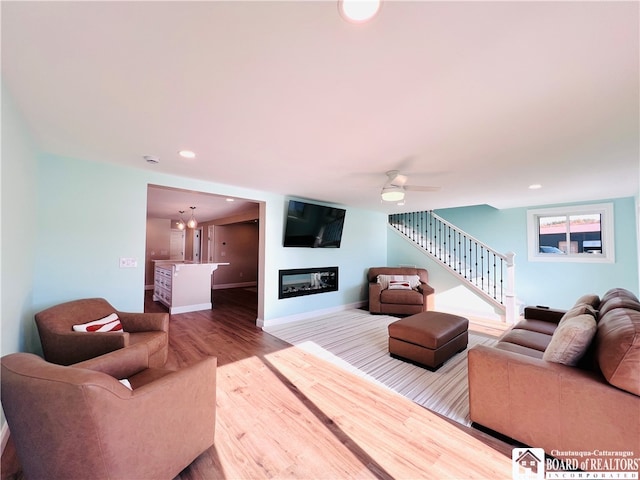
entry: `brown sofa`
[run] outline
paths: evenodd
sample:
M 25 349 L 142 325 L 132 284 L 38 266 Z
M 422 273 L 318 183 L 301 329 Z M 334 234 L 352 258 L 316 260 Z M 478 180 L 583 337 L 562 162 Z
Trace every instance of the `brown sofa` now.
M 71 366 L 52 364 L 33 354 L 21 353 L 10 354 L 1 359 L 1 402 L 20 463 L 27 479 L 172 479 L 214 443 L 216 398 L 216 357 L 210 357 L 178 371 L 150 368 L 146 345 L 138 344 Z M 117 380 L 127 378 L 132 387 L 132 391 Z
M 600 299 L 597 295 L 585 295 L 568 311 L 539 307 L 526 307 L 523 320 L 503 335 L 494 347 L 476 346 L 468 351 L 470 418 L 474 422 L 532 447 L 544 448 L 546 453 L 559 458 L 575 458 L 569 453 L 603 451 L 618 452 L 631 451 L 640 454 L 640 303 L 635 295 L 626 290 L 617 288 L 609 291 Z
M 128 346 L 140 343 L 146 345 L 149 351 L 150 367 L 160 367 L 165 364 L 168 354 L 169 313 L 132 313 L 118 311 L 102 297 L 76 300 L 53 306 L 36 314 L 35 319 L 41 342 L 45 359 L 49 362 L 64 365 L 71 365 Z M 92 333 L 73 331 L 73 326 L 103 318 L 115 312 L 122 323 L 123 331 Z
M 370 313 L 410 315 L 433 309 L 433 296 L 434 290 L 428 283 L 428 273 L 426 269 L 409 267 L 373 267 L 368 270 L 369 296 L 369 309 Z M 420 278 L 417 287 L 412 289 L 386 289 L 384 284 L 378 281 L 378 275 L 411 277 L 416 276 Z

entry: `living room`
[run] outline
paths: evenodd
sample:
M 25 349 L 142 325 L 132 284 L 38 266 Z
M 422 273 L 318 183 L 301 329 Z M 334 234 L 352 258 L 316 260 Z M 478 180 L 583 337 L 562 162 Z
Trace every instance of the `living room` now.
M 198 98 L 183 109 L 162 103 L 173 94 L 172 81 L 163 82 L 160 68 L 147 74 L 148 61 L 136 66 L 120 60 L 131 45 L 117 43 L 118 48 L 110 51 L 105 45 L 126 35 L 104 34 L 100 22 L 130 31 L 145 25 L 147 38 L 173 31 L 166 12 L 148 11 L 159 23 L 147 24 L 143 5 L 129 5 L 125 15 L 104 3 L 97 12 L 79 5 L 36 4 L 3 2 L 2 168 L 2 354 L 42 351 L 32 316 L 41 309 L 76 298 L 102 296 L 122 311 L 143 311 L 146 199 L 149 184 L 246 199 L 260 203 L 260 243 L 256 324 L 262 326 L 357 306 L 366 301 L 365 274 L 371 266 L 408 264 L 428 267 L 435 288 L 437 309 L 459 304 L 458 283 L 387 228 L 388 213 L 432 210 L 498 250 L 516 252 L 516 295 L 524 303 L 567 308 L 584 292 L 603 293 L 613 286 L 639 291 L 638 61 L 638 6 L 634 2 L 606 7 L 598 2 L 577 2 L 551 14 L 527 4 L 504 4 L 491 22 L 481 10 L 499 6 L 415 2 L 420 14 L 397 10 L 404 2 L 385 4 L 374 22 L 386 14 L 415 34 L 426 29 L 434 38 L 410 37 L 405 42 L 436 43 L 435 33 L 448 29 L 428 19 L 441 14 L 452 21 L 451 29 L 475 26 L 466 42 L 453 45 L 448 57 L 435 57 L 430 70 L 451 73 L 433 85 L 438 94 L 421 98 L 410 110 L 438 110 L 434 118 L 413 117 L 402 122 L 410 103 L 405 96 L 399 101 L 389 91 L 411 89 L 428 80 L 426 74 L 397 76 L 387 72 L 412 62 L 413 51 L 397 49 L 397 63 L 384 56 L 364 60 L 369 75 L 382 77 L 373 90 L 389 96 L 368 109 L 368 89 L 350 103 L 349 96 L 281 107 L 264 103 L 281 77 L 260 76 L 259 88 L 252 89 L 251 76 L 272 66 L 253 50 L 251 59 L 241 56 L 243 20 L 255 8 L 277 25 L 256 30 L 256 40 L 289 47 L 306 29 L 307 12 L 298 3 L 233 6 L 215 2 L 215 14 L 236 26 L 237 58 L 258 63 L 248 76 L 241 75 L 243 62 L 224 64 L 232 72 L 249 100 L 208 97 L 204 109 L 223 109 L 226 117 L 205 118 L 202 130 L 186 120 L 201 113 Z M 612 203 L 614 208 L 615 262 L 594 264 L 529 262 L 527 251 L 527 211 L 535 207 Z M 579 65 L 592 55 L 600 73 L 580 82 L 564 71 L 542 87 L 545 95 L 524 97 L 523 77 L 551 77 L 551 70 L 538 71 L 550 48 L 526 50 L 533 59 L 527 74 L 525 61 L 501 74 L 500 49 L 492 56 L 481 50 L 463 50 L 472 42 L 487 47 L 509 42 L 517 29 L 528 27 L 526 41 L 536 37 L 530 23 L 549 18 L 549 37 L 563 28 L 575 12 L 585 23 L 574 20 L 576 45 L 561 37 L 556 39 L 567 54 L 580 53 Z M 346 208 L 343 242 L 339 249 L 284 248 L 282 244 L 287 204 L 292 197 Z M 341 286 L 337 292 L 279 300 L 277 274 L 282 269 L 339 265 Z M 441 186 L 441 192 L 408 192 L 405 206 L 382 204 L 379 193 L 385 182 L 385 171 L 406 164 L 414 183 Z M 365 52 L 373 32 L 367 25 L 349 25 L 339 18 L 336 6 L 309 2 L 323 22 L 338 17 L 328 34 L 353 41 Z M 330 83 L 341 83 L 354 50 L 336 64 L 312 70 L 317 77 L 295 101 L 319 94 Z M 295 91 L 301 57 L 314 54 L 318 63 L 327 62 L 339 48 L 331 43 L 332 51 L 292 52 L 292 65 L 281 75 L 292 79 L 279 87 Z M 202 161 L 181 162 L 175 154 L 188 139 Z M 340 126 L 329 135 L 314 122 L 308 130 L 298 128 L 307 116 Z M 206 1 L 182 19 L 204 31 L 215 28 L 199 23 Z M 195 93 L 216 81 L 215 71 L 203 80 L 195 72 L 189 86 Z M 101 53 L 103 68 L 82 73 L 94 48 Z M 105 73 L 129 69 L 133 89 L 111 87 L 126 79 Z M 136 52 L 141 58 L 162 56 L 149 39 Z M 450 83 L 456 115 L 438 102 Z M 160 117 L 177 132 L 169 139 L 153 128 Z M 537 192 L 526 187 L 548 172 L 556 172 Z M 343 122 L 339 114 L 346 106 L 366 113 Z M 274 116 L 283 122 L 268 139 L 263 130 Z M 119 258 L 138 259 L 138 268 L 119 269 Z M 148 164 L 141 156 L 159 152 L 160 164 Z M 601 17 L 610 18 L 598 35 L 590 33 Z M 240 162 L 247 180 L 230 176 Z M 472 8 L 464 24 L 455 23 L 466 7 Z M 450 173 L 456 163 L 464 164 L 466 175 Z M 420 122 L 432 130 L 430 134 L 410 129 Z M 79 30 L 67 38 L 63 33 L 74 22 Z M 286 176 L 294 170 L 302 172 L 297 183 Z M 494 74 L 480 73 L 478 64 L 484 62 Z M 86 91 L 71 96 L 64 84 Z M 389 124 L 401 124 L 390 141 Z M 373 49 L 382 49 L 386 36 L 377 39 Z M 281 67 L 284 59 L 269 57 L 272 64 Z M 228 142 L 218 149 L 206 145 L 224 140 Z M 137 104 L 127 103 L 145 89 Z M 457 144 L 448 151 L 439 142 Z M 496 195 L 512 198 L 501 204 Z M 276 41 L 273 31 L 286 33 Z M 527 173 L 525 184 L 516 172 Z M 498 86 L 485 91 L 494 79 Z M 445 129 L 456 122 L 460 129 Z

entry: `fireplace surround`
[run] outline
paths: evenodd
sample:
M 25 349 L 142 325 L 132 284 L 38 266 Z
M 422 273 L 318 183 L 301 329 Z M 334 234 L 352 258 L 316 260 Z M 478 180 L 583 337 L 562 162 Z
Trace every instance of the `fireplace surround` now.
M 333 267 L 308 268 L 279 270 L 279 299 L 329 292 L 334 291 L 338 291 L 338 266 Z

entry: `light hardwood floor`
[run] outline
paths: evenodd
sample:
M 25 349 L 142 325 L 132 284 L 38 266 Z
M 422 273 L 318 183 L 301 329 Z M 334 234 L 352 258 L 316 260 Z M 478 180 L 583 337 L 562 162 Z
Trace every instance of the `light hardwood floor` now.
M 431 412 L 394 393 L 376 386 L 267 334 L 255 326 L 256 310 L 256 294 L 244 289 L 213 291 L 214 308 L 210 311 L 172 315 L 170 326 L 170 349 L 168 367 L 177 369 L 208 355 L 218 356 L 216 443 L 176 477 L 181 480 L 289 478 L 304 479 L 381 478 L 457 478 L 511 478 L 511 445 L 475 429 L 463 427 Z M 150 312 L 165 308 L 147 298 L 145 308 Z M 21 478 L 19 471 L 14 470 L 2 478 Z

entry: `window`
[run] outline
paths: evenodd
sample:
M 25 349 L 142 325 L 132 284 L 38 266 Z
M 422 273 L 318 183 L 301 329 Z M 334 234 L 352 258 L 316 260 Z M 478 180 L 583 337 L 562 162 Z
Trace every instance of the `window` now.
M 528 233 L 528 253 L 529 261 L 593 262 L 614 263 L 613 204 L 599 204 L 597 205 L 584 205 L 533 210 L 527 211 Z

